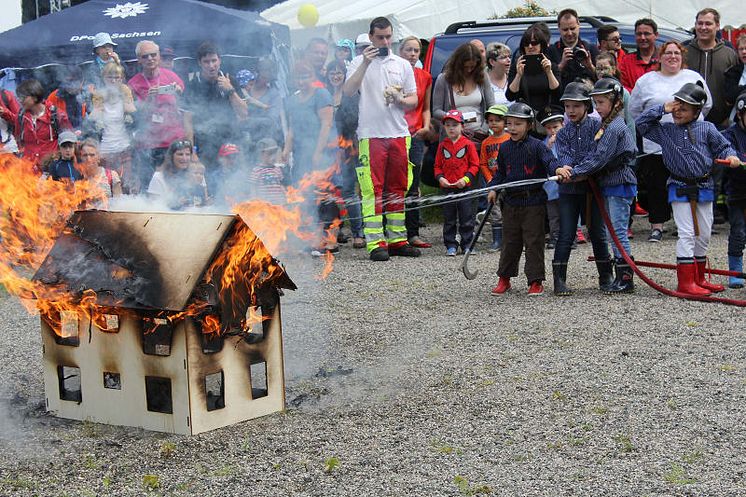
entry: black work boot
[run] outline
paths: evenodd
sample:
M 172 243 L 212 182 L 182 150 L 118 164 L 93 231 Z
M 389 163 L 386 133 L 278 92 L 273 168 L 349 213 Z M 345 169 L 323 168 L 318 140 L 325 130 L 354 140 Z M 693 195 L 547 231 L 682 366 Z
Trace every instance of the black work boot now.
M 628 265 L 624 259 L 616 259 L 616 277 L 610 288 L 603 292 L 607 294 L 630 293 L 634 292 L 633 272 L 632 268 Z
M 599 287 L 602 292 L 606 292 L 610 289 L 614 282 L 613 263 L 613 259 L 602 261 L 596 261 L 596 264 L 599 275 Z
M 554 287 L 553 291 L 555 296 L 570 296 L 573 292 L 566 284 L 567 262 L 554 262 L 553 260 L 552 265 L 553 269 Z

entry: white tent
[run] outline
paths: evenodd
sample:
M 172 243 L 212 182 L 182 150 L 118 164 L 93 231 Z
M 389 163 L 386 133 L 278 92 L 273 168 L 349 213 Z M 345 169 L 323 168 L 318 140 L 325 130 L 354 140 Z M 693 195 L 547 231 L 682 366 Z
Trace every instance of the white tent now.
M 355 38 L 358 34 L 367 32 L 370 19 L 379 16 L 387 16 L 394 26 L 395 37 L 400 39 L 410 35 L 428 39 L 454 22 L 485 19 L 495 15 L 502 15 L 510 9 L 524 4 L 521 0 L 447 0 L 287 0 L 262 12 L 262 16 L 268 20 L 290 26 L 294 46 L 301 47 L 312 37 L 318 36 L 326 39 Z M 689 28 L 693 26 L 696 12 L 705 7 L 714 7 L 721 13 L 721 27 L 728 25 L 738 26 L 746 22 L 746 15 L 742 7 L 742 0 L 679 0 L 674 3 L 668 0 L 636 0 L 562 1 L 538 1 L 547 11 L 558 11 L 564 8 L 574 8 L 582 15 L 602 15 L 614 18 L 621 22 L 632 23 L 641 17 L 651 17 L 662 26 Z M 319 22 L 315 28 L 304 29 L 297 20 L 299 6 L 308 3 L 315 4 L 319 13 Z

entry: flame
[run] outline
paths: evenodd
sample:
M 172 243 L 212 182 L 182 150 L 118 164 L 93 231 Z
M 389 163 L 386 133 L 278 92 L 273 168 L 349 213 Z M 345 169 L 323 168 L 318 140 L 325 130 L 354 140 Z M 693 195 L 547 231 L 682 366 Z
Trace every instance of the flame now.
M 142 318 L 144 333 L 153 332 L 158 326 L 191 317 L 201 322 L 204 334 L 219 334 L 235 326 L 246 332 L 255 324 L 269 318 L 257 311 L 257 291 L 285 273 L 270 254 L 285 251 L 291 236 L 309 242 L 318 239 L 321 229 L 310 230 L 306 227 L 316 222 L 304 209 L 305 197 L 314 198 L 318 202 L 335 189 L 332 179 L 339 169 L 338 163 L 324 171 L 311 172 L 302 179 L 297 187 L 288 189 L 287 205 L 279 206 L 256 200 L 235 205 L 233 211 L 241 217 L 250 229 L 238 228 L 226 239 L 221 250 L 206 272 L 205 280 L 212 283 L 218 292 L 219 303 L 195 299 L 183 312 L 159 312 L 142 315 L 125 309 L 97 306 L 97 294 L 91 289 L 70 289 L 61 284 L 47 284 L 31 279 L 61 234 L 71 233 L 65 224 L 75 211 L 85 207 L 106 205 L 106 195 L 98 186 L 83 180 L 72 183 L 40 178 L 32 164 L 9 154 L 1 154 L 0 159 L 0 238 L 0 282 L 10 293 L 19 297 L 28 311 L 40 314 L 59 337 L 70 336 L 81 321 L 86 320 L 104 331 L 116 331 L 124 315 Z M 235 323 L 221 323 L 226 316 L 220 306 L 225 302 L 235 310 L 246 309 L 246 314 Z M 333 255 L 327 252 L 320 278 L 326 278 L 332 269 Z M 113 269 L 113 278 L 124 279 L 132 276 L 130 269 Z M 340 223 L 338 218 L 323 236 L 331 242 Z
M 40 178 L 32 163 L 17 158 L 11 154 L 0 154 L 0 209 L 0 234 L 2 241 L 0 248 L 0 282 L 8 292 L 19 297 L 29 313 L 41 312 L 56 332 L 62 333 L 63 315 L 91 316 L 91 305 L 97 297 L 91 289 L 75 295 L 65 288 L 32 281 L 31 276 L 41 264 L 57 238 L 64 230 L 65 223 L 74 211 L 85 205 L 105 204 L 107 195 L 96 185 L 81 180 L 73 184 Z

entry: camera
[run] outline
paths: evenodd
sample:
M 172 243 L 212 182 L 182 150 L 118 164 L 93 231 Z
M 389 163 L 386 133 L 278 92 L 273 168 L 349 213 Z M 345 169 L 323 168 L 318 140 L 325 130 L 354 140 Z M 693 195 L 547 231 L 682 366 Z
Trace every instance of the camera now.
M 573 58 L 581 62 L 585 60 L 588 55 L 588 52 L 584 49 L 580 47 L 576 46 L 573 49 Z
M 176 83 L 172 83 L 168 85 L 162 85 L 157 88 L 157 94 L 162 95 L 174 95 L 177 93 L 178 89 Z
M 389 54 L 389 48 L 387 47 L 380 47 L 378 50 L 378 56 L 381 57 L 387 57 Z

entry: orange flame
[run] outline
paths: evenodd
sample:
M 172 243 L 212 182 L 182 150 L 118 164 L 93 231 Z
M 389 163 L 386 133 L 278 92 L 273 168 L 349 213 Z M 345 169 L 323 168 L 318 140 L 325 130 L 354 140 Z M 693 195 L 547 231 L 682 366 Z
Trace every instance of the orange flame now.
M 8 154 L 1 154 L 0 159 L 0 223 L 0 283 L 12 294 L 20 297 L 27 310 L 32 313 L 39 312 L 60 337 L 67 332 L 66 323 L 86 319 L 105 331 L 115 331 L 120 321 L 113 318 L 113 310 L 96 305 L 96 293 L 90 289 L 72 291 L 62 285 L 52 285 L 32 280 L 32 276 L 44 260 L 58 237 L 66 232 L 65 224 L 75 210 L 91 205 L 106 206 L 106 195 L 98 186 L 83 180 L 71 183 L 39 178 L 32 164 Z M 220 300 L 229 302 L 237 309 L 249 309 L 240 324 L 244 331 L 267 318 L 254 310 L 256 305 L 255 291 L 282 274 L 271 254 L 283 252 L 291 235 L 307 242 L 318 235 L 301 228 L 308 223 L 300 204 L 309 191 L 319 197 L 321 192 L 329 192 L 333 186 L 331 179 L 338 165 L 325 171 L 311 173 L 302 179 L 298 188 L 288 190 L 288 206 L 279 206 L 260 201 L 251 201 L 234 206 L 234 210 L 251 229 L 238 229 L 227 239 L 223 248 L 208 269 L 206 279 L 219 282 Z M 208 303 L 196 300 L 180 313 L 162 312 L 146 320 L 146 332 L 154 330 L 162 320 L 173 323 L 187 316 L 201 320 L 205 334 L 223 332 L 220 315 L 215 314 Z M 328 252 L 320 277 L 326 277 L 332 269 L 333 256 Z M 116 278 L 128 278 L 132 274 L 123 268 L 111 275 Z M 119 319 L 128 311 L 117 308 Z M 329 229 L 326 234 L 329 240 L 334 229 Z M 246 291 L 232 291 L 238 287 Z

